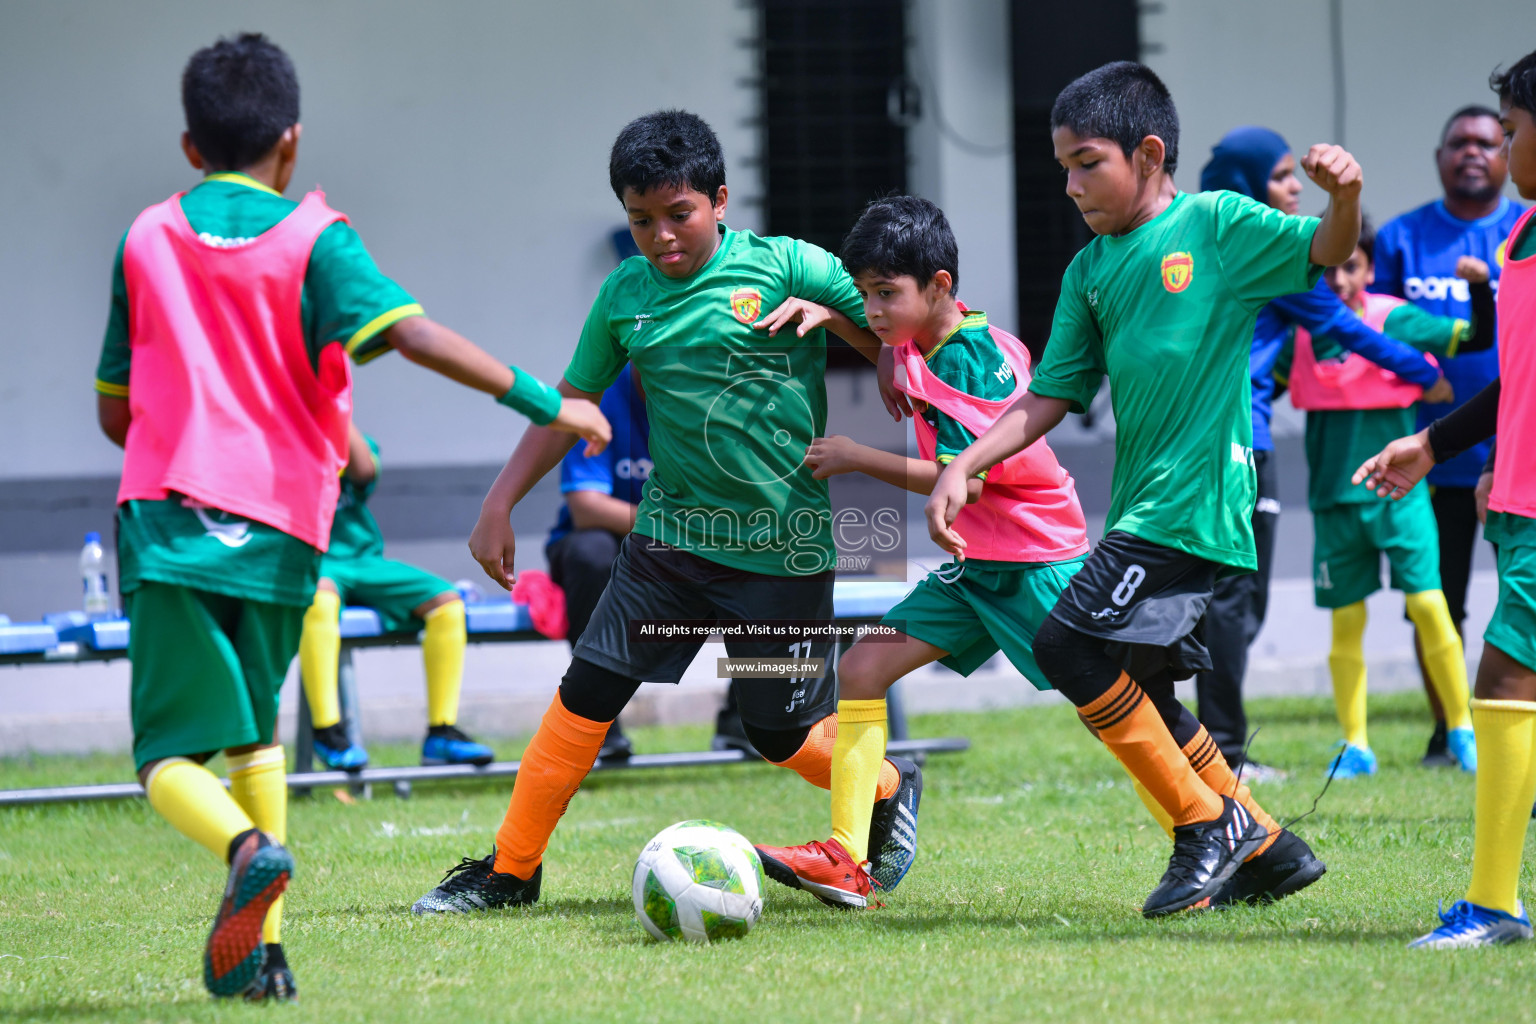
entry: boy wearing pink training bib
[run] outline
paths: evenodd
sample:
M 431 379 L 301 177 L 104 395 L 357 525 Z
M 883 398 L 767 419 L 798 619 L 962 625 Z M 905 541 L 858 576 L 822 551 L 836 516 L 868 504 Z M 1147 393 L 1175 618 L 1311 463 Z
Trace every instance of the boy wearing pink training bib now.
M 970 479 L 969 501 L 954 523 L 966 542 L 965 557 L 931 573 L 881 621 L 900 637 L 860 639 L 841 661 L 838 723 L 831 770 L 832 838 L 787 848 L 757 846 L 766 874 L 791 887 L 808 890 L 830 906 L 866 907 L 871 889 L 894 889 L 879 866 L 897 859 L 869 849 L 869 815 L 857 813 L 873 797 L 886 742 L 886 692 L 897 679 L 935 660 L 967 676 L 1000 651 L 1040 690 L 1052 688 L 1032 654 L 1034 637 L 1089 553 L 1086 526 L 1072 479 L 1042 440 Z M 1030 382 L 1030 358 L 1022 343 L 955 299 L 958 265 L 957 243 L 941 210 L 926 200 L 904 195 L 871 202 L 841 247 L 841 258 L 860 291 L 871 330 L 896 351 L 895 385 L 913 401 L 920 460 L 874 449 L 840 436 L 815 439 L 804 459 L 818 478 L 858 471 L 913 492 L 929 494 L 940 471 L 1015 402 Z M 1188 716 L 1194 728 L 1183 752 L 1200 778 L 1237 799 L 1278 838 L 1281 831 L 1230 771 L 1211 738 L 1173 697 L 1171 683 L 1157 706 L 1164 716 Z M 1262 850 L 1232 880 L 1217 902 L 1262 899 L 1295 872 L 1300 840 L 1292 836 L 1275 857 Z M 897 828 L 885 842 L 913 842 L 913 831 Z M 1321 873 L 1321 864 L 1306 850 L 1304 871 Z
M 135 763 L 151 805 L 174 826 L 230 865 L 226 889 L 204 952 L 204 983 L 214 995 L 290 1001 L 297 992 L 280 944 L 281 897 L 293 870 L 286 848 L 285 754 L 274 740 L 278 693 L 297 646 L 336 506 L 352 405 L 349 357 L 359 363 L 396 347 L 411 359 L 546 423 L 581 434 L 600 447 L 609 436 L 607 423 L 592 403 L 571 401 L 425 317 L 421 306 L 379 271 L 354 231 L 317 190 L 296 203 L 281 196 L 293 173 L 299 136 L 297 78 L 287 54 L 260 35 L 245 34 L 196 52 L 183 72 L 184 152 L 204 181 L 142 212 L 127 232 L 115 263 L 111 313 L 96 377 L 102 431 L 125 450 L 118 519 L 119 578 L 131 630 L 129 647 Z M 227 753 L 229 791 L 202 765 L 220 749 Z

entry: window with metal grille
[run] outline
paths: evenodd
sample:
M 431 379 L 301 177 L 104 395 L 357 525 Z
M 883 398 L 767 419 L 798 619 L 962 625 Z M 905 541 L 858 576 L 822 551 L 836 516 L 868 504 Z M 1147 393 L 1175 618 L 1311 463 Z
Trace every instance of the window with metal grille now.
M 912 95 L 906 84 L 906 5 L 887 0 L 759 0 L 762 83 L 763 177 L 766 231 L 801 238 L 834 252 L 870 198 L 906 190 L 908 159 L 903 105 Z M 863 364 L 863 359 L 837 339 L 829 339 L 829 365 Z
M 1092 235 L 1064 189 L 1064 173 L 1055 160 L 1050 140 L 1049 114 L 1057 93 L 1079 75 L 1110 61 L 1140 59 L 1137 0 L 1076 0 L 1071 5 L 1012 0 L 1016 224 L 1019 316 L 1018 334 L 1038 360 L 1048 337 L 1063 271 Z

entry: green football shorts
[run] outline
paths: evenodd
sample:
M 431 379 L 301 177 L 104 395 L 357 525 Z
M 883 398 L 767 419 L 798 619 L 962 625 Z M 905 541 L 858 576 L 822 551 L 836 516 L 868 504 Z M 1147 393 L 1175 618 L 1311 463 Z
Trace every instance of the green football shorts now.
M 423 603 L 443 593 L 455 590 L 452 583 L 428 571 L 380 556 L 369 556 L 341 559 L 328 557 L 321 559 L 320 578 L 334 581 L 344 605 L 364 605 L 376 611 L 386 632 L 421 627 L 421 620 L 414 618 L 411 612 Z
M 1509 513 L 1489 512 L 1485 536 L 1496 544 L 1499 591 L 1497 605 L 1484 635 L 1484 640 L 1528 668 L 1536 670 L 1536 543 L 1536 532 L 1530 519 Z
M 274 737 L 280 690 L 288 668 L 298 649 L 304 608 L 242 599 L 171 584 L 148 581 L 124 596 L 125 611 L 130 621 L 131 707 L 136 767 L 164 757 L 194 755 L 257 743 L 269 743 Z
M 963 675 L 969 675 L 1000 651 L 1038 690 L 1052 689 L 1031 653 L 1033 639 L 1063 591 L 1085 562 L 1087 556 L 1051 563 L 968 562 L 947 564 L 928 575 L 882 619 L 882 624 L 950 653 L 939 662 Z
M 1384 554 L 1390 568 L 1390 587 L 1406 594 L 1441 589 L 1438 530 L 1427 490 L 1419 487 L 1397 502 L 1382 500 L 1341 505 L 1314 513 L 1314 591 L 1316 607 L 1333 609 L 1355 604 L 1381 588 L 1381 561 Z

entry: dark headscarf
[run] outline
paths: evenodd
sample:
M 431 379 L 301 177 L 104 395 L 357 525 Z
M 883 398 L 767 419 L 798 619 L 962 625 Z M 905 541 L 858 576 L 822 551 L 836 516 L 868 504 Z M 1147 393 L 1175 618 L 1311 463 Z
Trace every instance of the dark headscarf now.
M 1245 195 L 1268 205 L 1268 181 L 1275 166 L 1291 149 L 1284 138 L 1272 130 L 1256 126 L 1244 126 L 1232 130 L 1214 147 L 1212 157 L 1201 171 L 1201 191 L 1225 189 Z

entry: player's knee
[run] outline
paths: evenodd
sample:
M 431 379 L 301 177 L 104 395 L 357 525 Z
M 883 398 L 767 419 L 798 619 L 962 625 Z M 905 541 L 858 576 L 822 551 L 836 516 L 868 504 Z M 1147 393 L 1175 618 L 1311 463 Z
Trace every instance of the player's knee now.
M 842 699 L 861 700 L 877 700 L 884 697 L 893 681 L 883 677 L 878 668 L 877 657 L 872 654 L 870 644 L 855 644 L 840 661 L 837 668 L 839 692 Z
M 753 746 L 765 760 L 775 764 L 787 762 L 803 749 L 816 723 L 785 730 L 764 728 L 753 724 L 744 718 L 742 722 L 744 733 Z
M 1050 615 L 1035 636 L 1033 647 L 1036 662 L 1054 688 L 1080 709 L 1100 697 L 1112 687 L 1121 674 L 1120 664 L 1108 655 L 1103 640 L 1082 632 Z
M 561 704 L 572 714 L 590 721 L 605 723 L 614 721 L 638 689 L 640 682 L 580 658 L 573 658 L 558 690 Z
M 424 619 L 433 612 L 454 604 L 462 606 L 463 600 L 457 590 L 447 590 L 429 599 L 413 609 L 413 615 L 418 618 Z

